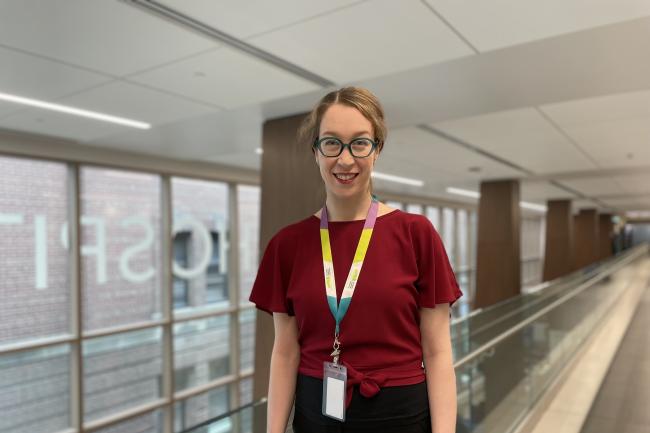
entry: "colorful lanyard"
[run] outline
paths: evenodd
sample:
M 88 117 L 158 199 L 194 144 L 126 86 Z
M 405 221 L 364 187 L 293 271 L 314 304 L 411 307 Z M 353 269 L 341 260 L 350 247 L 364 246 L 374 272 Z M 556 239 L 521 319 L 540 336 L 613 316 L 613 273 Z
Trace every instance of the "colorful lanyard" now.
M 331 356 L 334 356 L 334 363 L 338 364 L 338 358 L 340 354 L 338 336 L 339 336 L 340 324 L 349 307 L 368 248 L 369 243 L 372 235 L 378 211 L 378 201 L 373 198 L 364 225 L 348 275 L 342 294 L 340 301 L 337 306 L 337 300 L 336 287 L 328 227 L 328 218 L 326 206 L 323 206 L 321 214 L 320 233 L 323 261 L 324 275 L 327 299 L 330 310 L 336 322 L 334 349 Z

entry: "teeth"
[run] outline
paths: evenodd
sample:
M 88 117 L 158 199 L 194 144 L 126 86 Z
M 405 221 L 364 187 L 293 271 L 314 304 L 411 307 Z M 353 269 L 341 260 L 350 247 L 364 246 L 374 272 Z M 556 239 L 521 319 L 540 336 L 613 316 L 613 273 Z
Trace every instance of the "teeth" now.
M 342 180 L 347 180 L 351 179 L 357 175 L 355 174 L 335 174 L 336 177 Z

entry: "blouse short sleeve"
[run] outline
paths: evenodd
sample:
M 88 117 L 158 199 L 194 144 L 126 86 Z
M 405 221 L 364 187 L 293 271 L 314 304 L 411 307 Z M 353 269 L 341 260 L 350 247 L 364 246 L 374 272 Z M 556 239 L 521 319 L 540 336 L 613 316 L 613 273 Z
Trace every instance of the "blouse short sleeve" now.
M 281 252 L 286 249 L 280 249 L 280 237 L 277 233 L 269 242 L 266 248 L 259 266 L 256 278 L 254 282 L 249 300 L 255 304 L 258 309 L 265 311 L 270 314 L 274 312 L 286 313 L 292 316 L 294 315 L 293 309 L 286 297 L 288 278 L 287 273 L 282 264 L 286 262 L 281 256 Z
M 413 224 L 412 233 L 418 271 L 418 277 L 415 284 L 420 296 L 420 307 L 435 308 L 435 304 L 447 303 L 451 305 L 463 295 L 459 287 L 440 236 L 431 223 L 426 217 L 419 217 L 417 223 Z

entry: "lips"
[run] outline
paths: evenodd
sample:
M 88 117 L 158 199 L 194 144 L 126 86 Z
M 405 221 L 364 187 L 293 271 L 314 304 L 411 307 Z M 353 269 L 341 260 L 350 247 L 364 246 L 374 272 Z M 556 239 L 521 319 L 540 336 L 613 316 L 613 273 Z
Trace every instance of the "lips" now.
M 356 178 L 358 175 L 358 173 L 334 173 L 334 175 L 337 179 L 342 180 L 350 180 Z
M 339 184 L 349 184 L 353 182 L 358 176 L 359 173 L 333 173 L 333 175 Z

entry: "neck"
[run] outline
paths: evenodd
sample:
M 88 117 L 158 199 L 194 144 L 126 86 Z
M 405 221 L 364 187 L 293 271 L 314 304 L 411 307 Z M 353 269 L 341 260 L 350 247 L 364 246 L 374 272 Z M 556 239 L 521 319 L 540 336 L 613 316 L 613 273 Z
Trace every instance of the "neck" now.
M 365 219 L 371 204 L 372 198 L 369 192 L 364 192 L 361 197 L 357 196 L 342 198 L 328 194 L 326 201 L 326 205 L 328 213 L 328 219 L 331 221 L 348 221 Z

